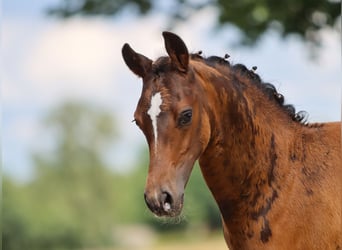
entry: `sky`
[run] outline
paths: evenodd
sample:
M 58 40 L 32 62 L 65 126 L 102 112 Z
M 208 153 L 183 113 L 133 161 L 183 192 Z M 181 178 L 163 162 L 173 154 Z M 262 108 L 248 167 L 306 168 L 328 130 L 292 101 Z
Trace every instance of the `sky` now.
M 121 56 L 122 45 L 127 42 L 137 51 L 152 59 L 166 54 L 161 34 L 167 25 L 166 17 L 155 12 L 144 18 L 139 18 L 127 11 L 114 18 L 74 18 L 67 20 L 59 20 L 45 15 L 46 8 L 60 2 L 56 0 L 36 0 L 32 1 L 4 0 L 2 6 L 1 50 L 2 60 L 1 86 L 2 100 L 2 155 L 4 171 L 18 180 L 28 180 L 33 174 L 31 156 L 33 152 L 44 151 L 50 136 L 42 124 L 43 117 L 53 108 L 69 100 L 83 100 L 92 104 L 104 107 L 112 113 L 118 123 L 119 139 L 107 155 L 110 164 L 115 171 L 126 171 L 132 164 L 138 150 L 142 145 L 146 145 L 143 135 L 131 121 L 141 90 L 141 80 L 131 73 L 125 65 Z M 199 12 L 185 23 L 179 25 L 173 31 L 182 37 L 191 52 L 202 50 L 205 55 L 219 55 L 230 54 L 232 63 L 244 63 L 247 67 L 258 66 L 257 72 L 265 81 L 270 82 L 285 96 L 287 103 L 294 104 L 297 110 L 306 110 L 309 114 L 309 122 L 316 122 L 340 120 L 341 112 L 341 61 L 340 34 L 332 30 L 323 30 L 323 45 L 315 62 L 311 60 L 307 46 L 294 36 L 284 39 L 272 31 L 268 32 L 254 48 L 238 48 L 231 45 L 239 35 L 239 30 L 229 25 L 218 32 L 214 32 L 216 9 L 208 8 Z

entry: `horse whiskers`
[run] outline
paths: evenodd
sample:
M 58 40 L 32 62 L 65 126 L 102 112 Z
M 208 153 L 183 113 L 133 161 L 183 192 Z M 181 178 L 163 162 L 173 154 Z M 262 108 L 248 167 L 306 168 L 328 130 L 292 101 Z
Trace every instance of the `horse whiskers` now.
M 182 212 L 182 214 L 175 216 L 177 215 L 170 215 L 173 217 L 158 217 L 156 214 L 155 217 L 159 219 L 159 220 L 163 225 L 174 224 L 172 225 L 177 225 L 182 223 L 186 221 L 186 217 Z

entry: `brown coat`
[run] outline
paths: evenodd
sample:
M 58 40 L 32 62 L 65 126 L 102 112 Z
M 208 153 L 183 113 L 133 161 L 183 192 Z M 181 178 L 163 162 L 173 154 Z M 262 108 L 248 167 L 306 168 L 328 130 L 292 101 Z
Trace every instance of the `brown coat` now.
M 273 85 L 263 82 L 255 72 L 240 64 L 232 65 L 224 58 L 214 57 L 204 58 L 197 54 L 189 54 L 186 45 L 178 36 L 169 32 L 164 32 L 165 46 L 169 57 L 162 57 L 154 62 L 146 57 L 133 51 L 127 43 L 122 51 L 125 62 L 132 71 L 143 79 L 143 90 L 135 114 L 135 121 L 145 135 L 150 148 L 150 163 L 145 192 L 146 205 L 158 216 L 176 216 L 182 211 L 184 190 L 195 161 L 199 159 L 201 169 L 206 182 L 220 208 L 225 239 L 230 249 L 318 249 L 342 249 L 342 194 L 341 123 L 306 124 L 303 113 L 296 113 L 292 105 L 284 105 L 284 97 L 276 91 Z

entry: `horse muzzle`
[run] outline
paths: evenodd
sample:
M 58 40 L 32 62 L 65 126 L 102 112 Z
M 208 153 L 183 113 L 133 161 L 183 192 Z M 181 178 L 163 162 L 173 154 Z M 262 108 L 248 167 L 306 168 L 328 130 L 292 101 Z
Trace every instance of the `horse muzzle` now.
M 167 190 L 157 190 L 159 191 L 154 190 L 153 192 L 145 191 L 144 196 L 145 201 L 148 208 L 156 215 L 160 217 L 164 216 L 165 217 L 174 217 L 179 216 L 181 212 L 183 207 L 183 203 L 184 193 L 180 195 L 176 195 L 171 192 Z

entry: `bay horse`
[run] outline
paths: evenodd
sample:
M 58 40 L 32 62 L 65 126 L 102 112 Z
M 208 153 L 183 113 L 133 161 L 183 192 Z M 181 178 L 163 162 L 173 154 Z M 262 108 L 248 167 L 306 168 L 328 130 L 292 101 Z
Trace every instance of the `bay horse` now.
M 302 112 L 297 113 L 292 105 L 285 105 L 284 98 L 273 85 L 262 81 L 254 67 L 251 71 L 241 64 L 232 64 L 225 58 L 214 56 L 206 58 L 199 53 L 190 54 L 183 40 L 178 36 L 170 32 L 162 32 L 168 56 L 163 56 L 154 61 L 136 52 L 126 43 L 122 49 L 123 58 L 129 69 L 143 80 L 142 91 L 134 116 L 134 120 L 145 136 L 148 143 L 150 161 L 144 196 L 147 205 L 152 212 L 158 216 L 174 217 L 180 215 L 183 205 L 184 191 L 195 162 L 199 160 L 200 168 L 206 182 L 220 210 L 225 240 L 230 249 L 305 249 L 334 250 L 342 248 L 341 212 L 342 195 L 341 180 L 342 173 L 341 154 L 341 122 L 308 124 Z

